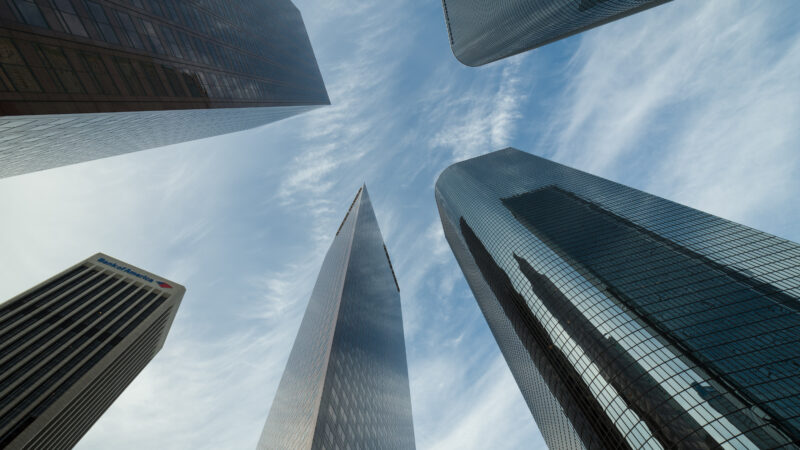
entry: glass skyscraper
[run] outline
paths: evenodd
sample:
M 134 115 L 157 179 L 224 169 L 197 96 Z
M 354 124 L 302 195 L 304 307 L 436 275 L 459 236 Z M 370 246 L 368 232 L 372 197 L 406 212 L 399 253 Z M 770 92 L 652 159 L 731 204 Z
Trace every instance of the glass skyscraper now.
M 550 448 L 624 449 L 657 448 L 797 448 L 800 432 L 800 245 L 511 148 L 450 165 L 437 179 L 435 194 L 445 235 L 537 423 Z
M 362 186 L 353 201 L 326 255 L 258 445 L 258 450 L 335 449 L 414 449 L 415 445 L 399 288 L 366 188 Z
M 544 45 L 664 3 L 670 0 L 442 0 L 451 47 L 457 59 L 467 66 L 478 66 Z
M 250 128 L 288 117 L 330 102 L 299 11 L 289 0 L 242 0 L 234 2 L 211 0 L 0 0 L 0 178 Z
M 156 354 L 163 345 L 185 291 L 182 286 L 102 254 L 97 254 L 0 305 L 0 448 L 9 449 L 71 449 Z

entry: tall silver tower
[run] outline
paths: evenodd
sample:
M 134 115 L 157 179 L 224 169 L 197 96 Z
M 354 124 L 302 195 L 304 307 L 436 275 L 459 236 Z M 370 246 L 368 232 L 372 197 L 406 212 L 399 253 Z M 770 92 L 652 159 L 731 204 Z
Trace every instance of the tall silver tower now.
M 441 174 L 436 185 L 436 198 L 445 234 L 538 425 L 550 448 L 624 449 L 795 448 L 800 435 L 800 245 L 514 149 L 506 149 L 452 165 Z
M 0 0 L 0 178 L 243 130 L 280 120 L 330 103 L 301 14 L 290 0 L 250 0 L 228 1 L 210 0 L 156 1 L 76 0 Z
M 358 448 L 365 449 L 415 449 L 399 288 L 366 188 L 361 187 L 336 234 L 326 255 L 258 445 L 259 450 Z

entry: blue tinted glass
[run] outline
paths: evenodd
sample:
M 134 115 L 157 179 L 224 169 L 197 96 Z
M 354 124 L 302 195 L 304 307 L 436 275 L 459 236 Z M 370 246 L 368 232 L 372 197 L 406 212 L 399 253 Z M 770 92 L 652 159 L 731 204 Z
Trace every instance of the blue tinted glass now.
M 446 236 L 548 445 L 559 448 L 599 445 L 616 448 L 709 448 L 724 444 L 737 448 L 789 448 L 800 439 L 800 304 L 795 294 L 800 291 L 800 246 L 729 221 L 512 149 L 507 149 L 453 165 L 442 174 L 436 184 L 436 198 Z
M 324 261 L 258 445 L 258 449 L 312 448 L 415 449 L 408 377 L 399 290 L 366 188 L 361 188 L 338 230 Z

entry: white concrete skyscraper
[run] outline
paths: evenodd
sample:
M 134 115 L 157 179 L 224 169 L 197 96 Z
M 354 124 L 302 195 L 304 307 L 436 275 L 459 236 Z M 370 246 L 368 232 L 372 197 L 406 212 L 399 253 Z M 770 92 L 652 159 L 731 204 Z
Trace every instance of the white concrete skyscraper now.
M 102 254 L 97 254 L 0 305 L 0 448 L 53 450 L 72 448 L 156 354 L 163 345 L 185 291 L 180 285 Z

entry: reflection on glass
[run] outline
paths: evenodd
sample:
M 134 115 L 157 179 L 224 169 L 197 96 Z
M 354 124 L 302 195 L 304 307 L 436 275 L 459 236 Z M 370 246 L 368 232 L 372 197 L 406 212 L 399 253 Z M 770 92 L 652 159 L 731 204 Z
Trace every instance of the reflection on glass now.
M 366 188 L 362 187 L 347 212 L 324 261 L 258 445 L 259 450 L 341 448 L 386 449 L 415 449 L 414 436 L 399 290 Z
M 800 439 L 800 302 L 800 246 L 775 237 L 513 149 L 506 149 L 450 166 L 437 180 L 436 199 L 446 236 L 548 444 L 554 448 L 603 447 L 660 448 L 793 448 Z M 573 394 L 565 395 L 563 385 L 572 386 Z

